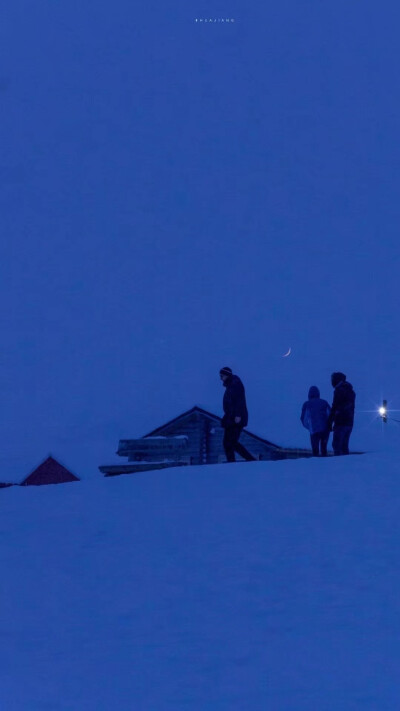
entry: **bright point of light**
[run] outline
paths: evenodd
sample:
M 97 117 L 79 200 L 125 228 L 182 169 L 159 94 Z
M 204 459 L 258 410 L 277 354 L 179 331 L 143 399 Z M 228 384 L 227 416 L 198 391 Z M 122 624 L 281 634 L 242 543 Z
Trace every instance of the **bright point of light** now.
M 384 416 L 386 413 L 387 412 L 385 407 L 380 407 L 379 410 L 379 414 L 382 416 Z

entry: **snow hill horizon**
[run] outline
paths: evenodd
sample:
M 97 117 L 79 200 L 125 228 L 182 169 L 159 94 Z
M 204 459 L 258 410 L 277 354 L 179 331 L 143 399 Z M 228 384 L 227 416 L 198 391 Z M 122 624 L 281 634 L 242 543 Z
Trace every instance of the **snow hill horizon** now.
M 398 705 L 400 574 L 398 565 L 400 484 L 397 451 L 356 456 L 179 468 L 110 478 L 97 478 L 60 486 L 16 487 L 1 490 L 0 550 L 2 559 L 0 705 L 6 711 L 200 711 L 359 711 L 393 711 Z
M 52 456 L 80 479 L 97 479 L 100 475 L 99 466 L 106 464 L 123 464 L 127 461 L 116 454 L 119 440 L 145 436 L 148 432 L 164 422 L 161 414 L 153 417 L 152 427 L 124 429 L 118 422 L 110 423 L 102 430 L 89 437 L 85 437 L 85 431 L 77 428 L 73 440 L 66 437 L 65 441 L 55 442 L 49 437 L 48 445 L 39 439 L 34 445 L 29 440 L 21 439 L 21 446 L 12 450 L 4 442 L 3 455 L 0 459 L 2 472 L 0 481 L 18 484 L 48 457 Z M 368 410 L 356 409 L 355 424 L 350 442 L 350 452 L 375 452 L 384 453 L 400 450 L 400 422 L 396 421 L 397 411 L 389 411 L 389 421 L 384 425 L 378 413 L 378 405 Z M 295 449 L 310 449 L 309 433 L 301 424 L 298 416 L 296 436 L 285 438 L 271 427 L 264 428 L 252 419 L 246 430 L 279 446 Z M 197 407 L 213 412 L 212 408 L 201 403 Z M 332 434 L 328 444 L 328 450 L 332 452 Z M 182 414 L 169 412 L 171 420 L 174 415 Z M 215 414 L 221 411 L 215 408 Z

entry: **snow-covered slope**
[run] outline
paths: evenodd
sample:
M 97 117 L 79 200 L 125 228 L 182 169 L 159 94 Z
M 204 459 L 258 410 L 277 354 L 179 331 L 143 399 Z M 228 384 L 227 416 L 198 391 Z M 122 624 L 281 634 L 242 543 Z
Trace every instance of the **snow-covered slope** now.
M 0 708 L 9 711 L 293 711 L 393 711 L 398 708 L 398 674 L 400 666 L 400 588 L 399 553 L 400 480 L 397 454 L 196 467 L 46 487 L 1 489 Z

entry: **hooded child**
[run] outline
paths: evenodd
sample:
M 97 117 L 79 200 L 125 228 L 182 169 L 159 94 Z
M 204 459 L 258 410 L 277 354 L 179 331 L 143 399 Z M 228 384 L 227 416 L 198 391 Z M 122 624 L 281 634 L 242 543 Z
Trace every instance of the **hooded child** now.
M 329 436 L 329 417 L 331 409 L 327 401 L 320 397 L 320 392 L 317 386 L 311 386 L 308 393 L 308 400 L 303 404 L 300 418 L 303 425 L 310 433 L 310 438 L 313 456 L 327 456 L 327 447 Z

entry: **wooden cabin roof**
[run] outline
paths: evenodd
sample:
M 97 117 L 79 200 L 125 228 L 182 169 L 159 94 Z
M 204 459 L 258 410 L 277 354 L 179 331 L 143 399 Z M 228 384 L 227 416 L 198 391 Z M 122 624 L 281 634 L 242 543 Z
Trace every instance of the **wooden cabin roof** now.
M 153 430 L 145 435 L 144 437 L 154 436 L 160 433 L 163 429 L 172 425 L 176 422 L 189 416 L 193 413 L 197 412 L 210 419 L 220 426 L 221 426 L 221 417 L 218 416 L 196 405 L 194 407 Z M 251 432 L 244 428 L 243 432 L 268 446 L 278 450 L 283 450 L 283 448 Z

